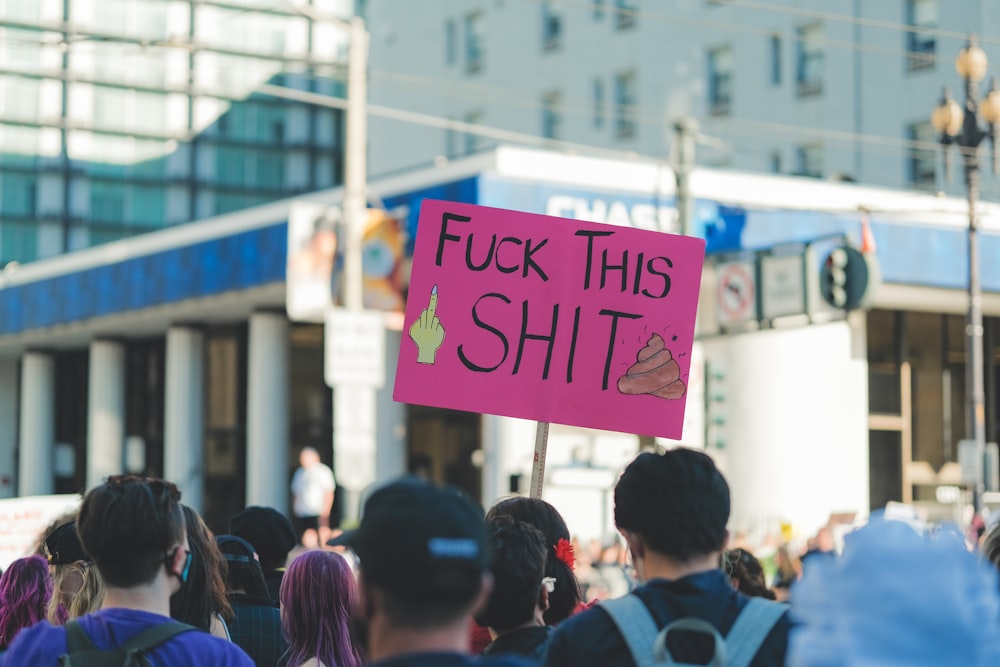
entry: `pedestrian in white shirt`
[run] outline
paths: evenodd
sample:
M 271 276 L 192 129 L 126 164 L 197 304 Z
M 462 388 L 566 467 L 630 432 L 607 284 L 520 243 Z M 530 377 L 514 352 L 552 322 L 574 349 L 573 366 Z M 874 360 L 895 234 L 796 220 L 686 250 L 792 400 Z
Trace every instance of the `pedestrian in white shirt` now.
M 304 447 L 300 454 L 300 467 L 295 472 L 292 480 L 291 489 L 294 497 L 293 510 L 296 533 L 305 547 L 314 548 L 325 542 L 330 529 L 329 520 L 336 486 L 333 472 L 329 467 L 321 462 L 319 452 L 313 447 Z

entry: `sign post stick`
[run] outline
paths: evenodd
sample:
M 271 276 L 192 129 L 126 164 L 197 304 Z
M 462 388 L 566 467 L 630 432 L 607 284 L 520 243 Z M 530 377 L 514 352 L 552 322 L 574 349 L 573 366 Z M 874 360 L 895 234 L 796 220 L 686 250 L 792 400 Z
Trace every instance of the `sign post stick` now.
M 545 421 L 538 421 L 536 431 L 535 450 L 534 454 L 532 472 L 530 492 L 530 497 L 540 499 L 542 495 L 546 454 L 550 423 Z

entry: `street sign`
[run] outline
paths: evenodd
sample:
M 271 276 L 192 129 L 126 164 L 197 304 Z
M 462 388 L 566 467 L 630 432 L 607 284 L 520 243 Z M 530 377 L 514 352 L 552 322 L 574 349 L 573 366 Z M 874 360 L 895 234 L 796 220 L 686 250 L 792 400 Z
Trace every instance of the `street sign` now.
M 718 279 L 717 301 L 719 322 L 724 325 L 736 324 L 756 319 L 756 286 L 754 266 L 753 262 L 732 262 L 718 265 L 717 273 Z
M 765 319 L 801 314 L 805 312 L 805 296 L 806 292 L 803 268 L 803 254 L 784 256 L 772 256 L 766 255 L 761 258 L 761 288 L 762 314 Z
M 385 384 L 385 345 L 384 314 L 380 311 L 353 311 L 342 308 L 334 308 L 327 311 L 325 331 L 325 380 L 329 386 L 352 385 L 379 388 Z

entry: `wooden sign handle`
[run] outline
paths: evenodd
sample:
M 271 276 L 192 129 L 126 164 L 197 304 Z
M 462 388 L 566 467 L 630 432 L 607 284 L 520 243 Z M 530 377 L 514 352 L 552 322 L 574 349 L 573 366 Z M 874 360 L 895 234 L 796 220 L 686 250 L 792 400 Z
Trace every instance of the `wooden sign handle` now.
M 549 422 L 539 421 L 537 425 L 530 491 L 530 497 L 535 498 L 541 498 L 544 479 L 545 462 L 546 458 L 549 429 Z

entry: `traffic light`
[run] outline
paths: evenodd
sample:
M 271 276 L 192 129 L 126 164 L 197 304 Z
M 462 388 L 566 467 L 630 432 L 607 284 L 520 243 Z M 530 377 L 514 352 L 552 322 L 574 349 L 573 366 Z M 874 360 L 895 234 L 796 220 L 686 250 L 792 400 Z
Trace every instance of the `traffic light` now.
M 825 301 L 833 307 L 852 311 L 861 304 L 867 290 L 869 281 L 869 269 L 867 259 L 858 249 L 845 245 L 833 249 L 822 264 L 821 271 L 820 290 Z

